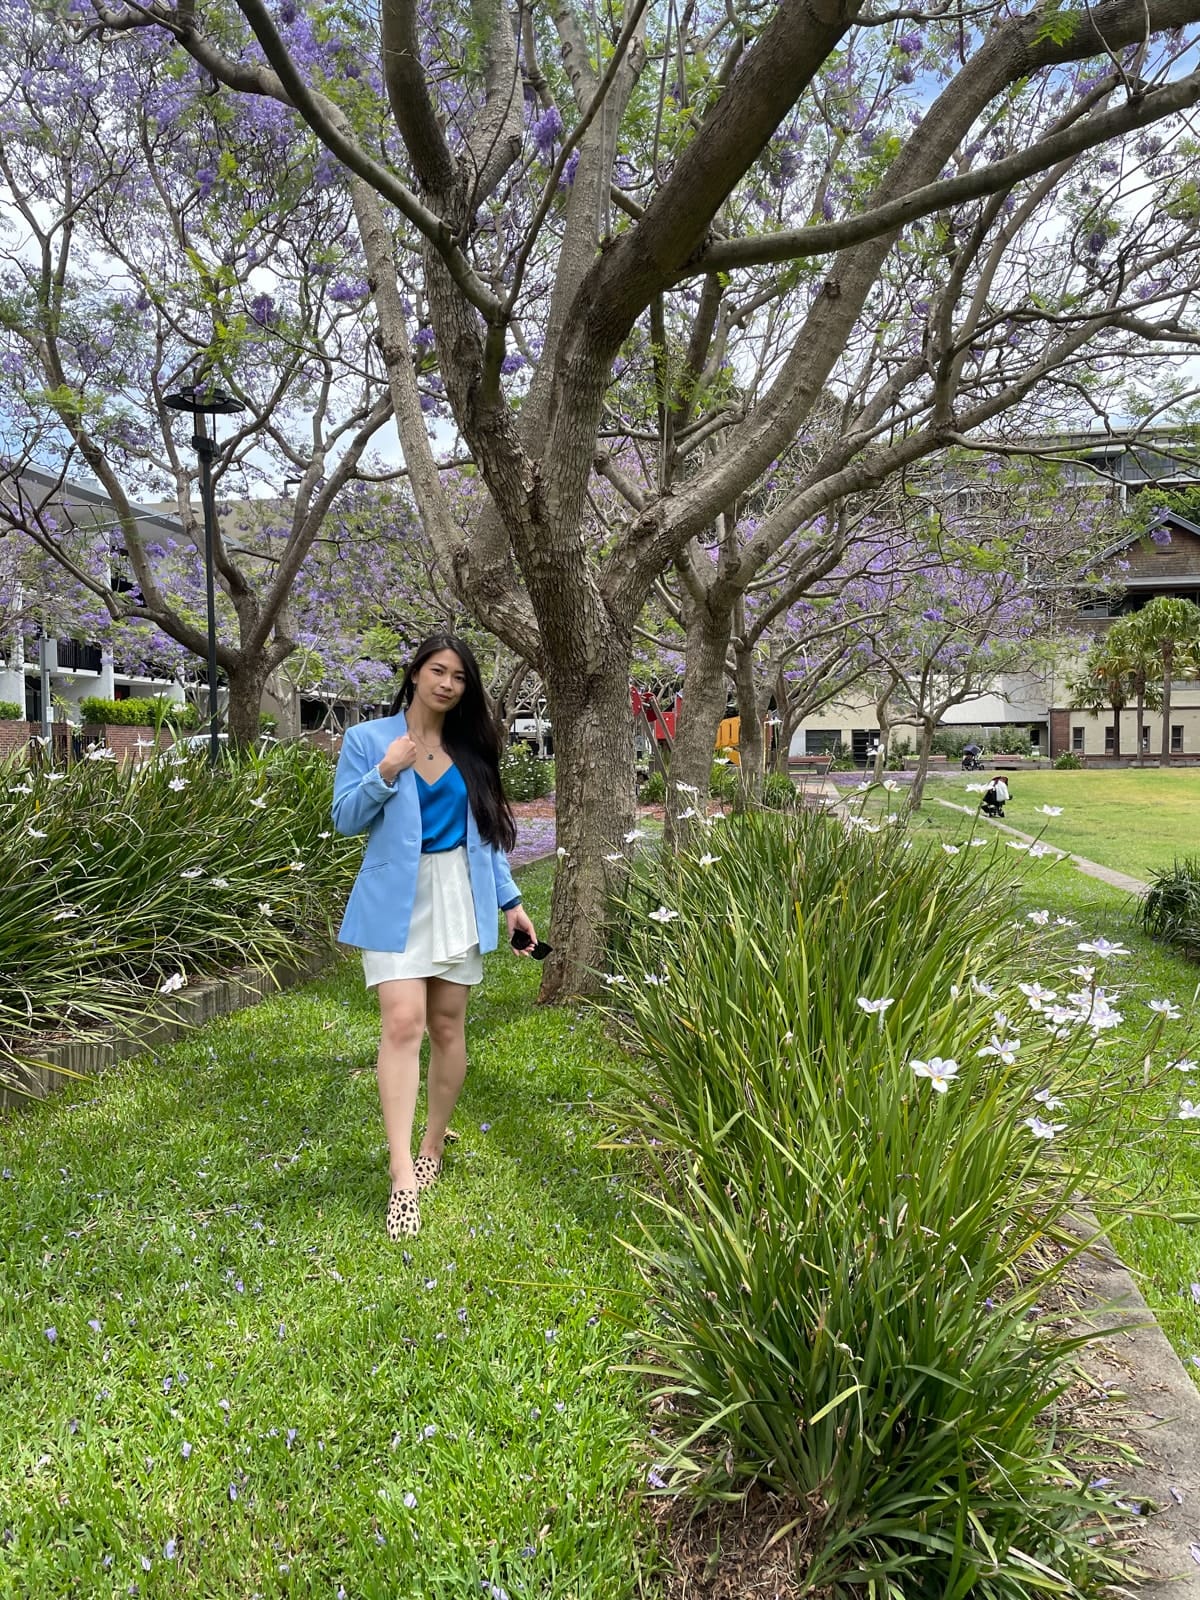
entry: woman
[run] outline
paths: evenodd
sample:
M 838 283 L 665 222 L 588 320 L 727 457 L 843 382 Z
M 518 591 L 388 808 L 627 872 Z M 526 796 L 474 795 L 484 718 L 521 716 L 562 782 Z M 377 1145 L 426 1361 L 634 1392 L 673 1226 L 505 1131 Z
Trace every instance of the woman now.
M 440 1174 L 446 1133 L 466 1072 L 465 1019 L 469 988 L 482 980 L 481 954 L 498 946 L 496 909 L 504 910 L 510 939 L 517 930 L 537 940 L 503 853 L 515 844 L 516 828 L 498 773 L 501 743 L 470 647 L 447 633 L 423 641 L 405 675 L 388 717 L 355 725 L 346 732 L 334 780 L 333 823 L 341 834 L 368 833 L 367 845 L 339 933 L 340 941 L 361 948 L 366 984 L 378 990 L 382 1025 L 376 1072 L 390 1154 L 391 1192 L 386 1215 L 387 1234 L 394 1241 L 420 1232 L 418 1192 L 432 1187 Z M 426 1030 L 430 1038 L 427 1124 L 415 1161 L 411 1150 L 421 1041 Z

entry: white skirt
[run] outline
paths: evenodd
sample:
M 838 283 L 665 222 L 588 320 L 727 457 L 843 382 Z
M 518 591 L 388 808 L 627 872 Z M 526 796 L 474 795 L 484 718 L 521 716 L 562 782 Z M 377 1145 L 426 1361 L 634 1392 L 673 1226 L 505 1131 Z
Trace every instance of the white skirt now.
M 392 980 L 436 977 L 467 985 L 479 984 L 484 976 L 465 845 L 454 850 L 420 855 L 412 915 L 405 949 L 399 952 L 361 951 L 367 988 Z

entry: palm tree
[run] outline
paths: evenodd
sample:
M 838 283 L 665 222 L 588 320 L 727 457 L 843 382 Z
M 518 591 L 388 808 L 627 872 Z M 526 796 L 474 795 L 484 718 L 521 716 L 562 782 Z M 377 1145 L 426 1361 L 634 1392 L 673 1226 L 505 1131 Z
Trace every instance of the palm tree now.
M 1145 738 L 1145 713 L 1148 705 L 1157 701 L 1157 685 L 1151 680 L 1158 667 L 1158 653 L 1148 645 L 1145 634 L 1139 625 L 1140 614 L 1129 614 L 1116 621 L 1106 635 L 1101 646 L 1105 659 L 1105 669 L 1119 675 L 1125 687 L 1125 704 L 1130 693 L 1134 697 L 1136 713 L 1136 761 L 1139 766 L 1144 764 Z M 1119 714 L 1117 720 L 1119 742 Z
M 1200 607 L 1189 601 L 1169 596 L 1157 596 L 1131 618 L 1145 655 L 1154 662 L 1161 674 L 1161 706 L 1162 724 L 1160 758 L 1162 767 L 1170 764 L 1170 710 L 1174 676 L 1177 667 L 1190 659 L 1200 645 Z
M 1113 714 L 1113 754 L 1116 759 L 1121 759 L 1121 713 L 1128 703 L 1131 680 L 1130 662 L 1111 632 L 1104 639 L 1093 644 L 1083 664 L 1079 678 L 1070 683 L 1071 707 L 1097 713 L 1111 707 Z

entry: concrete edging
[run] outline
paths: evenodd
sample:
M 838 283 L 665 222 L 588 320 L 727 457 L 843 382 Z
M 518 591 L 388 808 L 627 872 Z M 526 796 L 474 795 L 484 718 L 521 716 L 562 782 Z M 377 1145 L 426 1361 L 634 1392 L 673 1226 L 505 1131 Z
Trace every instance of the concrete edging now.
M 1121 1498 L 1127 1504 L 1150 1506 L 1133 1559 L 1151 1575 L 1131 1591 L 1144 1600 L 1200 1600 L 1200 1393 L 1154 1316 L 1131 1274 L 1103 1237 L 1091 1245 L 1068 1275 L 1068 1283 L 1078 1297 L 1074 1324 L 1082 1330 L 1099 1326 L 1115 1330 L 1085 1347 L 1079 1356 L 1104 1415 L 1096 1420 L 1098 1433 L 1119 1437 L 1137 1452 L 1142 1464 L 1121 1476 Z M 1100 1230 L 1096 1220 L 1083 1209 L 1075 1220 L 1080 1237 L 1091 1238 Z

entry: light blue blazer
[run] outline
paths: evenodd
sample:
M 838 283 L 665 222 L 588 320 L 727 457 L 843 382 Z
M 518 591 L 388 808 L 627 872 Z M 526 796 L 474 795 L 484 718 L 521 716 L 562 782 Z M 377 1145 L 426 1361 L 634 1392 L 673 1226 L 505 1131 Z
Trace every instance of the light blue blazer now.
M 377 767 L 391 741 L 408 730 L 405 717 L 399 714 L 354 725 L 346 731 L 335 773 L 332 812 L 333 825 L 341 835 L 368 834 L 365 854 L 349 898 L 338 937 L 343 943 L 375 951 L 404 951 L 415 897 L 422 831 L 416 776 L 411 768 L 399 773 L 392 787 L 384 782 Z M 504 853 L 481 839 L 475 817 L 468 803 L 467 834 L 468 865 L 481 952 L 493 951 L 498 945 L 497 911 L 501 904 L 521 898 Z

